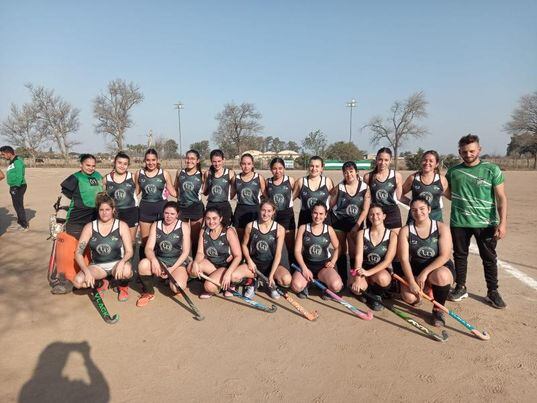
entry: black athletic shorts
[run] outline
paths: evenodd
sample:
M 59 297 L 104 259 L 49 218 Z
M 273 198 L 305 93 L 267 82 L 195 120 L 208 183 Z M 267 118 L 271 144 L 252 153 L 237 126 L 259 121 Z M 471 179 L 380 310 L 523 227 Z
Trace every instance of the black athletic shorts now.
M 208 202 L 206 206 L 206 209 L 212 208 L 210 207 L 216 208 L 219 210 L 222 217 L 223 218 L 222 223 L 225 227 L 231 225 L 232 213 L 231 205 L 230 205 L 229 201 L 224 201 L 226 202 Z
M 312 222 L 311 210 L 302 210 L 301 208 L 299 215 L 299 219 L 298 226 L 309 223 L 313 223 Z M 325 224 L 331 225 L 331 216 L 330 211 L 326 212 L 328 213 L 324 221 L 324 225 Z
M 151 223 L 159 220 L 163 218 L 163 212 L 164 206 L 168 200 L 163 200 L 155 202 L 148 202 L 141 200 L 139 207 L 139 221 Z
M 280 210 L 276 212 L 275 221 L 284 227 L 286 231 L 292 230 L 296 230 L 296 224 L 295 219 L 294 210 L 292 207 L 288 207 L 290 208 L 284 210 Z
M 180 206 L 180 217 L 181 221 L 185 222 L 192 221 L 197 221 L 203 217 L 204 213 L 204 208 L 202 202 L 198 203 L 194 203 L 188 206 L 183 206 L 185 207 Z
M 416 278 L 428 265 L 428 263 L 416 263 L 411 261 L 411 265 L 413 274 Z M 405 278 L 400 262 L 392 262 L 393 272 L 401 277 Z M 450 259 L 443 265 L 448 268 L 452 274 L 453 278 L 455 278 L 455 267 L 453 261 Z
M 327 259 L 323 261 L 319 262 L 314 262 L 304 259 L 304 262 L 308 268 L 316 278 L 318 274 L 322 269 L 323 269 L 330 260 L 331 259 Z
M 122 209 L 118 209 L 118 218 L 126 223 L 127 223 L 128 227 L 131 228 L 135 227 L 138 225 L 139 217 L 139 210 L 137 206 L 134 207 L 133 207 Z
M 340 231 L 350 233 L 356 224 L 356 221 L 352 219 L 346 219 L 344 220 L 336 219 L 336 217 L 332 215 L 331 220 L 332 224 L 331 224 L 334 229 Z M 364 225 L 363 226 L 363 222 L 359 229 L 362 229 Z
M 244 229 L 247 224 L 258 219 L 259 213 L 259 206 L 255 206 L 238 204 L 236 207 L 233 217 L 233 227 L 238 228 Z

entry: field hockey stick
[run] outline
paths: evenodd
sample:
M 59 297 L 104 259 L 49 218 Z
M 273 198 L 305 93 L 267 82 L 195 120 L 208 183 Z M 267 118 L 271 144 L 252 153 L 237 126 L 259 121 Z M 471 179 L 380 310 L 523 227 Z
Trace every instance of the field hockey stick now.
M 444 329 L 441 336 L 415 320 L 407 314 L 394 307 L 393 305 L 385 304 L 380 297 L 378 298 L 366 292 L 364 294 L 370 298 L 376 301 L 386 308 L 419 330 L 427 336 L 435 341 L 444 342 L 448 340 L 448 334 Z
M 373 315 L 371 311 L 366 312 L 359 309 L 355 307 L 351 304 L 346 301 L 335 293 L 328 289 L 324 284 L 317 280 L 313 278 L 312 283 L 337 302 L 343 305 L 353 313 L 360 318 L 364 320 L 373 320 Z M 302 272 L 299 266 L 293 263 L 291 266 L 296 270 Z
M 56 257 L 57 239 L 54 239 L 53 241 L 51 253 L 49 261 L 48 273 L 47 274 L 47 279 L 50 285 L 55 280 L 57 275 L 56 268 L 56 263 L 55 261 Z
M 185 299 L 194 314 L 194 319 L 200 321 L 204 319 L 204 317 L 183 289 L 178 283 L 172 275 L 169 270 L 167 266 L 161 261 L 159 261 L 159 262 L 161 266 L 164 270 L 168 277 L 168 278 L 173 285 L 177 288 Z
M 433 303 L 433 305 L 446 313 L 460 323 L 469 330 L 473 334 L 478 338 L 485 341 L 490 339 L 490 335 L 485 331 L 480 331 L 466 321 L 454 312 L 438 302 L 428 295 L 421 290 L 420 289 L 420 294 L 426 299 Z M 394 273 L 393 276 L 396 280 L 408 287 L 410 286 L 407 281 Z
M 97 308 L 100 314 L 104 321 L 108 324 L 113 324 L 117 323 L 119 319 L 119 315 L 115 314 L 111 316 L 106 307 L 98 290 L 94 286 L 90 293 L 92 300 Z
M 276 285 L 274 288 L 278 293 L 280 295 L 288 302 L 299 312 L 306 318 L 311 321 L 313 321 L 317 319 L 319 315 L 318 315 L 317 311 L 309 312 L 290 296 L 289 293 Z M 257 269 L 256 270 L 258 277 L 262 279 L 267 285 L 270 289 L 268 278 L 262 273 Z
M 230 288 L 224 291 L 231 292 L 233 296 L 239 298 L 254 308 L 260 310 L 270 313 L 276 312 L 277 307 L 273 304 L 270 308 L 260 303 L 249 298 L 244 296 L 238 292 Z M 221 284 L 207 276 L 203 273 L 200 273 L 200 277 L 222 289 Z

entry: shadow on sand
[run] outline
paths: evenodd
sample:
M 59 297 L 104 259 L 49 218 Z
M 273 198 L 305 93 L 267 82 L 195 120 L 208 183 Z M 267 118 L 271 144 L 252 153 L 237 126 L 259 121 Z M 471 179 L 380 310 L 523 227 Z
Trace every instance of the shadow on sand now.
M 105 378 L 90 357 L 90 347 L 87 342 L 73 343 L 56 342 L 47 346 L 40 355 L 35 369 L 32 378 L 24 384 L 20 392 L 18 401 L 22 403 L 74 401 L 108 402 L 110 398 L 110 390 Z M 71 353 L 78 353 L 83 357 L 85 369 L 89 378 L 89 384 L 81 380 L 71 380 L 61 374 Z

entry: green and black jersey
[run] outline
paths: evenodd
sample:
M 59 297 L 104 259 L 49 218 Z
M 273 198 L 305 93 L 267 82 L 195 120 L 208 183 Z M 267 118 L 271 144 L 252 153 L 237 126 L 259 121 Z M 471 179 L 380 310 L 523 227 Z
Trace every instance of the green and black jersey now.
M 95 199 L 97 194 L 103 190 L 102 182 L 103 178 L 100 173 L 95 172 L 90 175 L 80 171 L 71 175 L 61 183 L 61 192 L 67 197 L 72 199 L 67 214 L 67 221 L 73 224 L 85 224 L 94 220 L 95 208 Z

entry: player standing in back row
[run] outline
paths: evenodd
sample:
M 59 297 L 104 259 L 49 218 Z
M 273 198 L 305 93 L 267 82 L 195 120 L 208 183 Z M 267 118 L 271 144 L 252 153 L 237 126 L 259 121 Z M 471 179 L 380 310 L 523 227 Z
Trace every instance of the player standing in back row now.
M 464 162 L 449 169 L 446 175 L 449 186 L 446 196 L 451 200 L 451 219 L 450 224 L 453 241 L 454 257 L 456 272 L 456 287 L 451 291 L 449 299 L 453 301 L 459 301 L 468 296 L 466 286 L 467 264 L 468 254 L 471 237 L 475 237 L 484 268 L 485 279 L 487 284 L 487 300 L 493 307 L 501 309 L 507 307 L 498 291 L 498 274 L 496 249 L 497 241 L 506 235 L 507 225 L 507 198 L 504 187 L 504 177 L 499 167 L 495 164 L 480 160 L 480 153 L 481 149 L 478 136 L 469 134 L 459 140 L 459 154 Z

